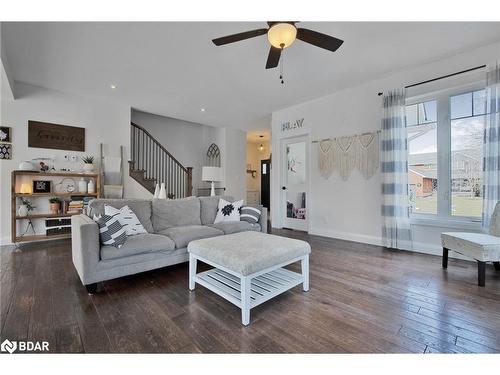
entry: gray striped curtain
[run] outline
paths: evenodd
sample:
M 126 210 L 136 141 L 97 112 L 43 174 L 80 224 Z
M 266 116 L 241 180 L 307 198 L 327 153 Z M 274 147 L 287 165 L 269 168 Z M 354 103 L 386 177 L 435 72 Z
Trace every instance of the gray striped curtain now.
M 484 173 L 483 200 L 483 228 L 489 227 L 494 208 L 496 204 L 500 199 L 500 68 L 498 64 L 493 68 L 488 70 L 487 75 L 487 85 L 486 89 L 487 99 L 487 112 L 484 136 L 484 158 L 483 169 Z
M 382 207 L 383 226 L 382 233 L 383 245 L 390 248 L 411 249 L 411 230 L 409 222 L 408 170 L 407 138 L 405 115 L 405 90 L 394 90 L 383 97 L 383 112 L 381 142 L 381 157 L 382 191 L 383 200 Z

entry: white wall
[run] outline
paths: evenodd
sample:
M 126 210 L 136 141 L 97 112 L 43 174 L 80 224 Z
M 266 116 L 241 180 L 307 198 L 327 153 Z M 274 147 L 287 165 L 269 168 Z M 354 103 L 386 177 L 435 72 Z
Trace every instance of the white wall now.
M 402 71 L 390 76 L 355 87 L 340 91 L 325 97 L 299 104 L 273 113 L 272 118 L 272 149 L 280 151 L 280 139 L 301 134 L 309 134 L 311 140 L 332 137 L 345 136 L 379 129 L 381 122 L 381 99 L 377 93 L 458 71 L 500 60 L 500 44 L 493 44 L 443 60 L 430 63 L 411 70 Z M 311 175 L 309 201 L 310 233 L 374 244 L 381 244 L 381 178 L 379 172 L 369 180 L 364 180 L 356 170 L 345 183 L 334 173 L 327 181 L 320 176 L 317 166 L 317 145 L 311 146 Z M 417 251 L 440 253 L 439 234 L 449 228 L 413 225 L 414 247 Z M 281 227 L 280 206 L 280 173 L 273 173 L 271 182 L 272 222 L 275 227 Z M 303 128 L 285 132 L 281 130 L 281 123 L 304 118 Z M 276 151 L 273 160 L 273 171 L 281 171 L 279 152 Z M 407 95 L 419 94 L 416 90 Z M 429 90 L 431 85 L 424 88 Z
M 133 122 L 145 128 L 153 136 L 185 167 L 193 167 L 193 179 L 194 195 L 199 187 L 210 188 L 210 183 L 201 180 L 202 166 L 206 164 L 206 153 L 209 146 L 213 143 L 217 144 L 221 152 L 221 166 L 223 170 L 224 180 L 216 184 L 216 187 L 226 187 L 226 193 L 242 200 L 245 195 L 244 179 L 245 175 L 246 143 L 246 136 L 243 131 L 209 126 L 133 110 L 131 116 Z
M 74 168 L 80 167 L 81 163 L 65 163 L 62 155 L 71 154 L 81 156 L 90 154 L 98 157 L 100 142 L 104 144 L 105 155 L 118 156 L 120 144 L 124 146 L 126 151 L 124 163 L 125 179 L 125 196 L 130 197 L 147 197 L 146 190 L 128 176 L 127 158 L 129 145 L 130 108 L 110 101 L 94 100 L 16 82 L 16 100 L 2 97 L 0 116 L 0 123 L 4 126 L 9 126 L 13 128 L 13 160 L 0 160 L 0 173 L 1 177 L 0 192 L 0 240 L 2 244 L 10 243 L 10 189 L 11 171 L 17 169 L 21 161 L 41 157 L 56 157 L 55 168 L 67 167 Z M 86 148 L 85 152 L 74 152 L 28 147 L 28 120 L 35 120 L 73 126 L 84 127 Z

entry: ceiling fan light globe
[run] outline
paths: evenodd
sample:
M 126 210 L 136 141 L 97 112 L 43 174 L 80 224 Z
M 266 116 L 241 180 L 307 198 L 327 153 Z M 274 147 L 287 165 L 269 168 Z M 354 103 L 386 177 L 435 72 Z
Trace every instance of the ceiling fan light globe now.
M 297 33 L 297 29 L 293 24 L 287 23 L 278 23 L 269 28 L 268 33 L 267 32 L 268 39 L 270 43 L 273 47 L 283 49 L 288 47 L 295 41 Z

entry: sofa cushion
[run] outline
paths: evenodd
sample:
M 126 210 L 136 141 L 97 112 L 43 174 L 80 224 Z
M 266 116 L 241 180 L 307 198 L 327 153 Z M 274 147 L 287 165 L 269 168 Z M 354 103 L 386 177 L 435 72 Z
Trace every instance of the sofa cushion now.
M 105 245 L 109 245 L 116 248 L 121 248 L 127 239 L 126 231 L 124 227 L 115 216 L 104 215 L 99 217 L 96 221 L 99 227 L 99 231 L 100 243 Z
M 240 221 L 240 210 L 243 205 L 244 201 L 240 200 L 235 202 L 229 202 L 221 198 L 219 201 L 217 213 L 214 223 Z
M 223 235 L 224 233 L 223 231 L 218 229 L 207 226 L 195 225 L 188 225 L 182 226 L 173 227 L 163 230 L 157 233 L 170 237 L 175 243 L 177 249 L 187 247 L 188 243 L 194 240 Z
M 219 200 L 221 198 L 229 202 L 233 202 L 234 198 L 230 196 L 210 196 L 208 197 L 199 197 L 200 201 L 201 209 L 201 224 L 204 225 L 213 224 L 215 220 L 218 208 Z
M 163 235 L 155 234 L 146 234 L 140 234 L 127 237 L 127 241 L 118 249 L 112 246 L 101 246 L 101 259 L 106 260 L 120 258 L 138 254 L 159 251 L 173 251 L 175 248 L 175 243 L 169 238 Z
M 154 232 L 151 218 L 152 214 L 151 201 L 144 199 L 94 199 L 89 204 L 88 216 L 92 217 L 106 214 L 103 206 L 108 205 L 120 209 L 125 206 L 128 206 L 135 214 L 148 233 L 152 233 Z
M 225 235 L 228 234 L 246 231 L 260 231 L 260 225 L 256 224 L 251 224 L 245 221 L 238 221 L 234 222 L 222 222 L 214 224 L 210 224 L 209 226 L 223 231 Z
M 159 232 L 174 226 L 201 225 L 200 214 L 200 200 L 196 197 L 185 198 L 172 200 L 157 199 L 153 199 L 152 206 L 153 215 L 152 217 L 153 225 L 155 232 Z

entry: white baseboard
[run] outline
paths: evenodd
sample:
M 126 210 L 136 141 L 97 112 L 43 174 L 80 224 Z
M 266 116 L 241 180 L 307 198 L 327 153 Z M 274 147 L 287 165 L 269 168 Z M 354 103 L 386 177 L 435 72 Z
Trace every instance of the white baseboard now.
M 381 237 L 365 235 L 353 233 L 311 228 L 309 234 L 344 240 L 361 243 L 379 246 L 383 246 Z M 442 256 L 442 247 L 438 245 L 427 243 L 418 242 L 413 242 L 413 249 L 405 249 L 402 251 L 408 251 L 432 255 Z M 463 260 L 472 261 L 470 258 L 467 258 L 460 254 L 450 251 L 449 257 Z
M 11 240 L 10 236 L 6 237 L 0 237 L 0 246 L 13 245 L 12 241 Z

